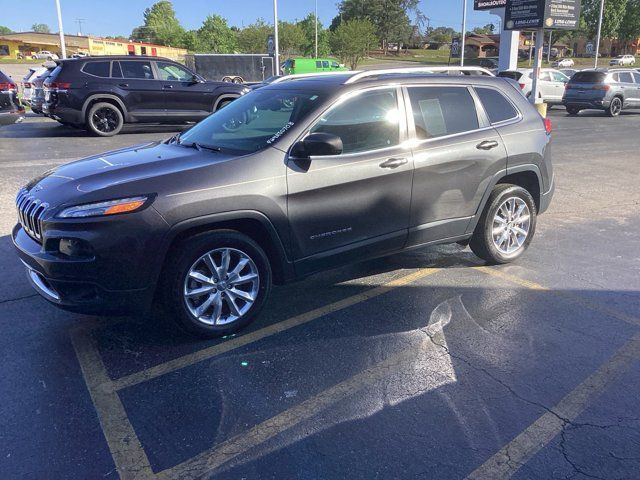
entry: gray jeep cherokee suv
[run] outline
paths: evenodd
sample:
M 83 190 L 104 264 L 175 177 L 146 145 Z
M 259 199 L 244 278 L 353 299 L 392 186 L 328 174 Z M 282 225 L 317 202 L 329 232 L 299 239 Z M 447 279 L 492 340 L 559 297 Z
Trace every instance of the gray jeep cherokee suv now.
M 91 157 L 51 170 L 22 188 L 17 197 L 19 220 L 11 235 L 35 289 L 50 302 L 69 310 L 98 314 L 146 312 L 155 302 L 163 302 L 180 326 L 194 333 L 207 336 L 223 335 L 248 324 L 265 304 L 272 282 L 280 284 L 346 263 L 437 243 L 468 242 L 474 252 L 489 263 L 510 263 L 525 252 L 535 232 L 536 215 L 545 211 L 552 197 L 554 185 L 550 153 L 551 129 L 519 91 L 504 79 L 481 76 L 423 74 L 347 73 L 339 75 L 303 78 L 264 87 L 247 94 L 181 134 L 166 141 L 144 144 Z

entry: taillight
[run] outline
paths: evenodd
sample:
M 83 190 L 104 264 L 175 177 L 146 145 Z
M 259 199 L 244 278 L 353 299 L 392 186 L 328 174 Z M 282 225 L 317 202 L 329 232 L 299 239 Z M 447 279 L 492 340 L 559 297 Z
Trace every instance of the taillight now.
M 546 133 L 549 135 L 552 133 L 553 129 L 552 123 L 551 119 L 547 118 L 544 118 L 543 120 Z
M 522 83 L 519 83 L 520 88 L 523 90 L 524 90 L 524 89 L 526 85 L 527 84 Z
M 597 85 L 593 87 L 591 87 L 595 90 L 606 91 L 610 90 L 610 85 Z
M 55 89 L 62 90 L 71 88 L 72 83 L 68 82 L 51 82 L 49 83 L 45 83 L 45 87 L 53 90 Z
M 0 83 L 0 91 L 13 91 L 17 89 L 16 85 L 15 83 L 11 83 L 8 82 L 4 83 Z

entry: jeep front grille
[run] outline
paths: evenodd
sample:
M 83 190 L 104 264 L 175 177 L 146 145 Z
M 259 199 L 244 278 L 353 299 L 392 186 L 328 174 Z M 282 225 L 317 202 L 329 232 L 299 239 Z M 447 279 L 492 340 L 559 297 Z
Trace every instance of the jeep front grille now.
M 22 188 L 18 194 L 16 200 L 19 222 L 27 234 L 38 242 L 42 242 L 42 229 L 41 220 L 49 205 L 29 194 L 26 188 Z

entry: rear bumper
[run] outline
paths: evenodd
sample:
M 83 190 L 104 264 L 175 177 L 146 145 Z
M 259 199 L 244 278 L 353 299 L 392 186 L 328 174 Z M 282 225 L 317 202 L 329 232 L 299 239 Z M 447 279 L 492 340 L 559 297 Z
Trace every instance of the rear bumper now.
M 65 107 L 58 105 L 54 105 L 46 103 L 43 103 L 42 108 L 43 113 L 48 116 L 54 119 L 59 120 L 66 123 L 77 124 L 81 124 L 85 122 L 82 116 L 82 112 L 78 110 Z
M 604 109 L 608 108 L 611 102 L 612 101 L 603 98 L 597 99 L 590 99 L 575 97 L 564 97 L 561 103 L 565 106 L 573 106 L 581 108 Z

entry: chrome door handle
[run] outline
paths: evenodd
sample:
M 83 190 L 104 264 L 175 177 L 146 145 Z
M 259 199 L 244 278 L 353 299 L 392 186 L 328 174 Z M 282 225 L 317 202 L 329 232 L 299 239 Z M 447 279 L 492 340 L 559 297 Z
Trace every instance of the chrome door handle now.
M 172 89 L 173 87 L 173 85 L 164 85 L 163 88 L 168 89 Z
M 484 141 L 482 142 L 476 146 L 477 149 L 486 150 L 490 150 L 499 146 L 499 143 L 496 141 Z
M 129 84 L 127 83 L 120 83 L 119 86 L 122 87 L 129 87 Z
M 408 163 L 408 160 L 405 158 L 392 158 L 383 162 L 379 165 L 381 168 L 385 168 L 394 169 L 399 167 Z

